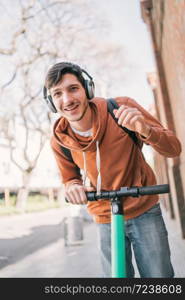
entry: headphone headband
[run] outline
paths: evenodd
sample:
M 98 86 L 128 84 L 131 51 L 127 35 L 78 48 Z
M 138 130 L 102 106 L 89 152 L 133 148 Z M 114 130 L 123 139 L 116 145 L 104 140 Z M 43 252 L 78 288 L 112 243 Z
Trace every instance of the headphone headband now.
M 88 73 L 88 72 L 83 69 L 81 69 L 82 72 L 86 74 L 89 78 L 90 80 L 94 80 L 93 79 Z

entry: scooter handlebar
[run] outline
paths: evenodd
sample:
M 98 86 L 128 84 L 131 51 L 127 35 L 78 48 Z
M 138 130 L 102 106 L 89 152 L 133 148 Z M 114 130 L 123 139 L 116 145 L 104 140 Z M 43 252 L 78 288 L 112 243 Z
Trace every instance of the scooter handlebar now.
M 100 193 L 94 192 L 86 192 L 88 202 L 89 201 L 94 201 L 100 199 L 109 199 L 117 197 L 129 197 L 127 196 L 134 197 L 138 197 L 141 195 L 148 195 L 159 194 L 168 193 L 170 192 L 169 185 L 167 184 L 163 184 L 161 185 L 157 185 L 141 187 L 133 187 L 127 188 L 129 187 L 123 187 L 119 190 L 111 191 L 101 191 Z

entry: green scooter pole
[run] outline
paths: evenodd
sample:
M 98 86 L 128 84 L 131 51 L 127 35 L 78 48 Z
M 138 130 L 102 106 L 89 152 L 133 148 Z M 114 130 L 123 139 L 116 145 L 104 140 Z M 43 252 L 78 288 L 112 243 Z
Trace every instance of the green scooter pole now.
M 125 237 L 125 232 L 123 208 L 122 203 L 119 199 L 120 198 L 116 197 L 112 199 L 111 206 L 112 210 L 111 221 L 111 249 L 112 271 L 112 277 L 115 278 L 126 278 L 126 258 Z

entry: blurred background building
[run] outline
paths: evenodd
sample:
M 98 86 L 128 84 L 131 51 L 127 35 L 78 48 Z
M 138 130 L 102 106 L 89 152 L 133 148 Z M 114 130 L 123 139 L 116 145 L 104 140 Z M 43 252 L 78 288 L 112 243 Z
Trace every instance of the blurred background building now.
M 170 158 L 166 159 L 155 152 L 154 157 L 156 171 L 159 177 L 159 182 L 164 183 L 169 182 L 171 189 L 171 197 L 165 196 L 165 206 L 171 217 L 175 219 L 178 227 L 181 231 L 183 239 L 185 236 L 185 198 L 184 194 L 185 190 L 185 131 L 184 127 L 185 103 L 185 0 L 141 0 L 140 3 L 142 17 L 150 33 L 156 64 L 157 71 L 153 73 L 149 73 L 147 78 L 153 92 L 155 101 L 155 114 L 161 122 L 163 124 L 176 133 L 182 144 L 182 152 L 180 157 L 172 159 Z

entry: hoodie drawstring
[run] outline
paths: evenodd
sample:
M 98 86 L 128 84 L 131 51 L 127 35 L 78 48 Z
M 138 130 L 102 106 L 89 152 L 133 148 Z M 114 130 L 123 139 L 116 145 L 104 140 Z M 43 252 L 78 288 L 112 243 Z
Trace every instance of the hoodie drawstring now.
M 87 176 L 87 170 L 86 155 L 84 151 L 83 152 L 83 159 L 84 165 L 83 180 L 83 184 L 85 187 L 85 184 Z
M 99 195 L 101 190 L 101 180 L 100 163 L 100 154 L 99 145 L 99 141 L 97 141 L 96 144 L 96 165 L 98 173 L 97 180 L 96 191 L 97 189 L 97 195 Z M 83 153 L 84 170 L 83 175 L 83 184 L 84 186 L 87 178 L 87 168 L 86 155 L 85 151 L 81 152 Z
M 96 163 L 98 174 L 97 181 L 97 185 L 96 187 L 97 191 L 97 195 L 99 195 L 101 190 L 101 179 L 100 164 L 100 154 L 99 145 L 99 141 L 97 141 L 96 144 Z

